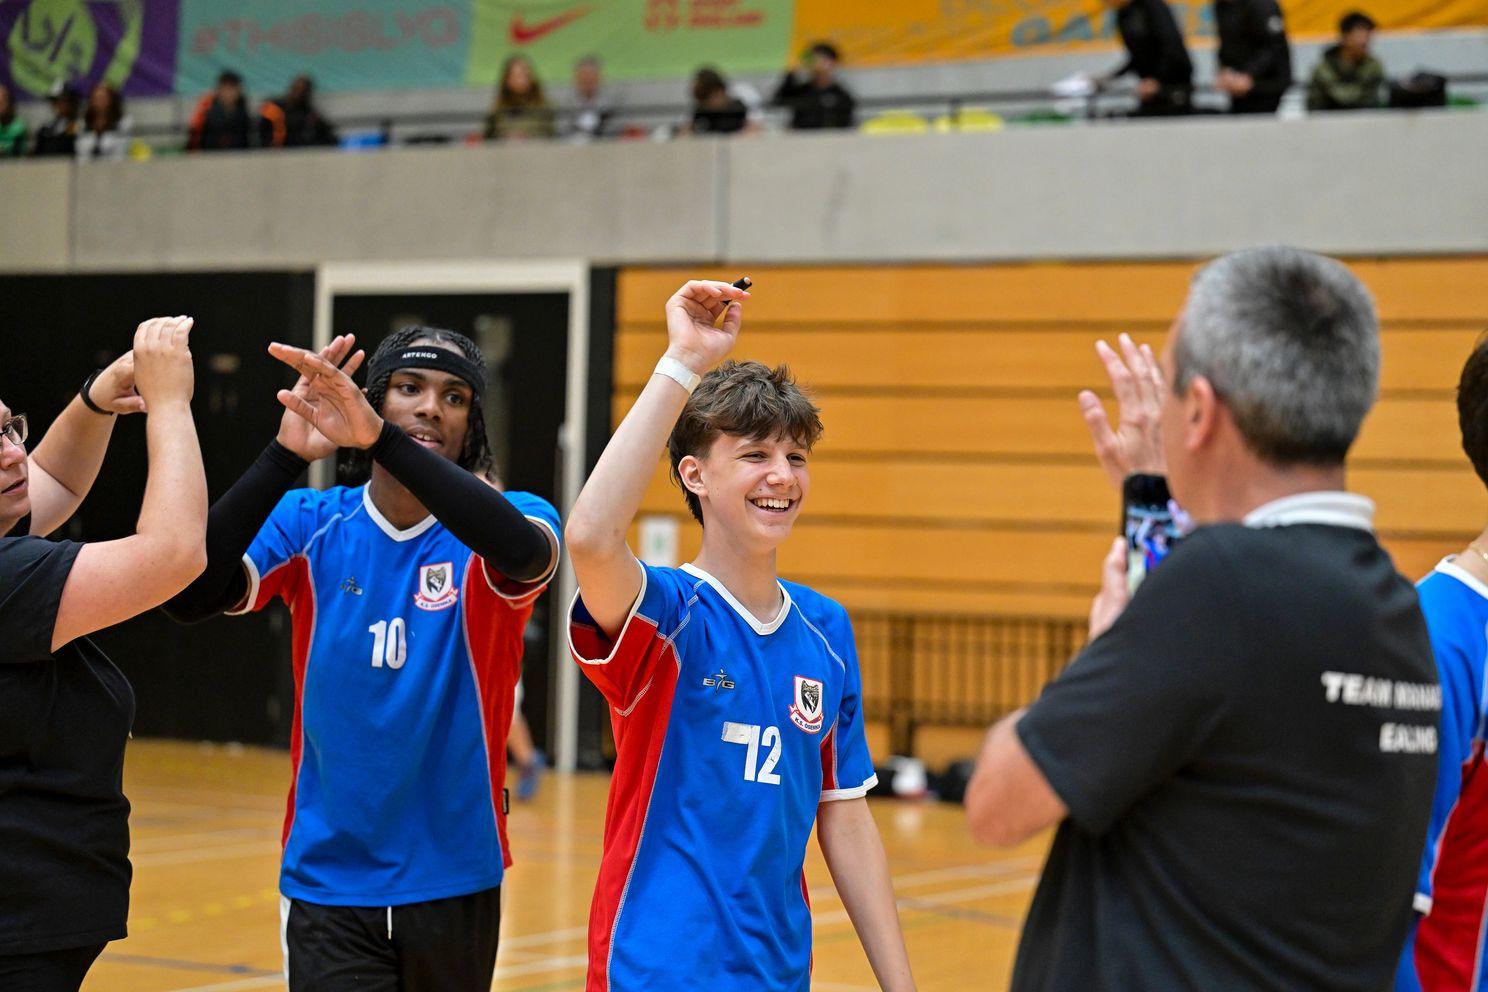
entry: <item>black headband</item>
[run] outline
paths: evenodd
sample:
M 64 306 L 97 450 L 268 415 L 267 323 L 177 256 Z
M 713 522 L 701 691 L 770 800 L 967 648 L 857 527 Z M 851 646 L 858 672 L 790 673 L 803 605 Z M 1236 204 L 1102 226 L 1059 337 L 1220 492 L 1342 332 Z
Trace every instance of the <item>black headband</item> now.
M 415 368 L 435 370 L 455 375 L 470 385 L 476 399 L 480 399 L 484 386 L 483 377 L 476 362 L 460 353 L 443 347 L 424 344 L 408 346 L 395 353 L 383 355 L 374 359 L 369 370 L 369 382 L 388 376 L 397 370 Z

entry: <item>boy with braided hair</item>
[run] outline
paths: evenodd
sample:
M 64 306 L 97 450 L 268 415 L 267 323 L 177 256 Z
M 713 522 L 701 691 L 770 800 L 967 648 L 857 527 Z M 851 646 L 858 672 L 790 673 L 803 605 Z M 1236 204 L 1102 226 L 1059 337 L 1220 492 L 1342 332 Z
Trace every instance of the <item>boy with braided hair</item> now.
M 278 393 L 286 410 L 277 439 L 209 512 L 207 572 L 166 607 L 181 622 L 262 609 L 277 597 L 291 607 L 296 704 L 290 741 L 295 774 L 287 804 L 280 889 L 286 969 L 290 992 L 361 990 L 487 992 L 497 951 L 501 882 L 511 860 L 505 837 L 505 751 L 526 622 L 559 561 L 558 517 L 551 504 L 529 493 L 500 493 L 484 480 L 492 461 L 479 401 L 487 376 L 475 343 L 452 331 L 411 326 L 391 336 L 372 356 L 366 395 L 347 376 L 361 363 L 361 351 L 338 369 L 355 344 L 347 334 L 318 354 L 275 343 L 269 353 L 302 373 L 294 388 Z M 308 464 L 342 448 L 355 449 L 358 468 L 370 461 L 369 483 L 320 491 L 290 488 Z

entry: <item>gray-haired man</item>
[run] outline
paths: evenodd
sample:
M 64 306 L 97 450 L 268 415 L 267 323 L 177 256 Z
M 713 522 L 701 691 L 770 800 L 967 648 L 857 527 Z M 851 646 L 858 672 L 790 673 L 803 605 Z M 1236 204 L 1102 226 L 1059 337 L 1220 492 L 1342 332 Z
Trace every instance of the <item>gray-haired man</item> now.
M 1060 824 L 1023 932 L 1013 989 L 1368 989 L 1387 987 L 1406 931 L 1432 788 L 1440 701 L 1435 665 L 1414 590 L 1374 539 L 1370 501 L 1343 491 L 1345 455 L 1376 395 L 1380 349 L 1374 308 L 1366 289 L 1339 263 L 1290 248 L 1265 248 L 1227 255 L 1198 271 L 1157 373 L 1147 354 L 1123 340 L 1124 360 L 1102 349 L 1123 407 L 1123 432 L 1111 432 L 1092 397 L 1081 399 L 1107 468 L 1166 469 L 1172 492 L 1199 525 L 1127 602 L 1122 541 L 1113 546 L 1091 617 L 1091 643 L 1029 708 L 992 728 L 966 798 L 973 835 L 983 842 L 1008 845 Z M 1144 443 L 1144 420 L 1160 435 L 1160 450 Z

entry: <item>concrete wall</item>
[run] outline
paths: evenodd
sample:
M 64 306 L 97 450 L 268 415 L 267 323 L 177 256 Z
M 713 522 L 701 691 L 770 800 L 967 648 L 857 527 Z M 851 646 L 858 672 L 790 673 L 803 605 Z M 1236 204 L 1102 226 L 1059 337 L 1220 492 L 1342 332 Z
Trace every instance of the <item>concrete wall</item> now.
M 1213 119 L 1008 129 L 997 133 L 874 137 L 849 134 L 569 146 L 551 144 L 395 150 L 362 154 L 331 152 L 221 154 L 144 163 L 95 163 L 75 167 L 27 163 L 0 165 L 0 215 L 9 218 L 0 247 L 0 269 L 61 271 L 288 268 L 330 260 L 583 257 L 602 262 L 791 262 L 1189 257 L 1258 242 L 1287 242 L 1341 254 L 1488 253 L 1488 112 L 1424 112 L 1321 116 L 1298 121 Z
M 0 271 L 60 271 L 68 268 L 72 258 L 70 245 L 73 198 L 70 186 L 74 168 L 70 163 L 50 161 L 17 161 L 0 165 L 0 241 Z

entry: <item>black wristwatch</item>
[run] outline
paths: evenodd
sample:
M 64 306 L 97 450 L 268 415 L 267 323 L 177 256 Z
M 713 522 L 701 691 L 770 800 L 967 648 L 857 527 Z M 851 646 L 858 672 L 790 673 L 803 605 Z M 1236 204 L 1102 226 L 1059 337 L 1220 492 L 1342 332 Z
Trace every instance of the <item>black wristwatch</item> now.
M 79 395 L 87 408 L 100 415 L 112 416 L 113 412 L 98 406 L 91 398 L 89 393 L 92 386 L 104 369 L 99 368 L 89 375 L 79 391 Z

